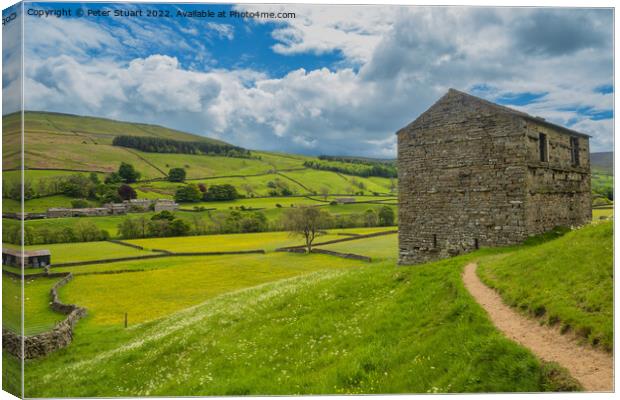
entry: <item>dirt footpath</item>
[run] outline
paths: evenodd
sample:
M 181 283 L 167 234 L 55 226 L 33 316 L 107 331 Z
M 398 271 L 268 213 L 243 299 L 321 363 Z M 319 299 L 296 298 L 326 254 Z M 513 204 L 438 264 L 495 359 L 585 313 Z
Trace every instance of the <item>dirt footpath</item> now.
M 464 268 L 463 279 L 465 286 L 480 305 L 486 310 L 495 326 L 508 337 L 528 348 L 541 359 L 556 362 L 568 370 L 573 377 L 578 380 L 587 391 L 606 392 L 613 392 L 613 360 L 611 354 L 578 344 L 576 339 L 570 335 L 561 335 L 558 330 L 544 325 L 540 325 L 539 321 L 525 317 L 504 304 L 499 294 L 494 290 L 486 286 L 478 277 L 476 273 L 477 264 L 473 263 L 468 265 Z

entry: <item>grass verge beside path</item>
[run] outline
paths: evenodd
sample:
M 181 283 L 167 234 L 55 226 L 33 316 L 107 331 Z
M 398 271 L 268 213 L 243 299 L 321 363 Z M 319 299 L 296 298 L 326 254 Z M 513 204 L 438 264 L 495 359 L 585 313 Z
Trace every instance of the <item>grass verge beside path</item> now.
M 613 349 L 613 222 L 604 222 L 594 225 L 590 225 L 568 233 L 562 237 L 534 247 L 524 247 L 510 253 L 481 259 L 479 263 L 478 274 L 486 284 L 498 290 L 504 300 L 510 305 L 520 309 L 551 324 L 561 324 L 562 331 L 572 331 L 594 345 L 598 345 L 607 350 Z

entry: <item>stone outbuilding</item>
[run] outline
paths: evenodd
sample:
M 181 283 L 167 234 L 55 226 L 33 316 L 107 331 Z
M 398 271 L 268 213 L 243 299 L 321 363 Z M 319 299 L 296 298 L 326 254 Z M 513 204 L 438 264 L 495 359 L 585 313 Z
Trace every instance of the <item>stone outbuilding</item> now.
M 414 121 L 397 132 L 398 143 L 399 203 L 399 264 L 414 264 L 456 255 L 485 246 L 497 246 L 521 243 L 529 236 L 545 232 L 557 226 L 579 226 L 591 222 L 591 206 L 589 136 L 513 109 L 484 100 L 450 88 L 447 93 Z
M 38 268 L 48 266 L 51 264 L 51 254 L 49 250 L 27 250 L 23 252 L 24 266 L 26 268 Z M 2 261 L 3 265 L 17 267 L 21 267 L 22 263 L 22 253 L 20 249 L 2 248 Z

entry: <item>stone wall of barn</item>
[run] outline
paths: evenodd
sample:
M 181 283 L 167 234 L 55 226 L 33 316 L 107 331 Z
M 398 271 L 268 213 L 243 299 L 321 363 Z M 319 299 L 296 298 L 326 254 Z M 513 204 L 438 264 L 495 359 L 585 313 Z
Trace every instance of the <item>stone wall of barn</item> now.
M 488 107 L 451 92 L 413 123 L 398 133 L 399 209 L 399 263 L 412 264 L 456 255 L 484 246 L 506 245 L 522 241 L 527 235 L 524 222 L 527 170 L 524 164 L 526 149 L 524 141 L 524 120 L 509 114 L 496 112 Z
M 496 246 L 520 243 L 529 236 L 549 230 L 558 225 L 569 226 L 582 225 L 591 221 L 590 175 L 588 138 L 584 136 L 572 136 L 544 122 L 502 109 L 456 91 L 450 91 L 415 121 L 398 132 L 399 210 L 399 263 L 414 264 L 456 255 L 484 246 Z M 540 133 L 544 133 L 547 144 L 545 162 L 540 159 Z M 578 149 L 579 165 L 575 165 L 575 157 L 570 154 L 575 145 Z
M 527 167 L 528 165 L 526 208 L 526 226 L 529 234 L 538 234 L 549 230 L 557 226 L 580 226 L 591 222 L 591 200 L 589 146 L 588 137 L 567 134 L 547 125 L 528 120 L 526 140 L 528 148 Z M 540 157 L 541 133 L 545 135 L 547 144 L 547 161 L 542 161 Z M 578 149 L 578 157 L 570 156 L 575 145 Z

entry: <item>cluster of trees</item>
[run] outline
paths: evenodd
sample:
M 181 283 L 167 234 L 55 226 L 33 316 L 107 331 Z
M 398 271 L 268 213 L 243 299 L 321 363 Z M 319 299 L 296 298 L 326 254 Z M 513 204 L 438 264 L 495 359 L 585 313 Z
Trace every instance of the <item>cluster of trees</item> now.
M 292 190 L 291 190 L 287 182 L 278 178 L 274 179 L 275 180 L 267 182 L 267 186 L 269 189 L 269 196 L 291 196 L 296 193 Z
M 169 170 L 168 177 L 168 181 L 173 182 L 182 182 L 185 180 L 186 176 L 186 170 L 182 168 L 172 168 Z
M 85 242 L 106 240 L 110 238 L 109 232 L 98 228 L 93 222 L 81 220 L 72 226 L 56 227 L 50 227 L 44 226 L 35 228 L 26 224 L 24 231 L 24 245 L 46 244 L 59 243 Z M 20 244 L 22 231 L 19 224 L 6 224 L 3 230 L 3 241 L 9 243 Z
M 74 201 L 74 208 L 88 208 L 89 204 L 85 199 L 101 202 L 114 202 L 138 197 L 135 190 L 127 184 L 137 182 L 141 175 L 131 164 L 121 162 L 118 171 L 108 174 L 102 183 L 97 173 L 93 172 L 89 174 L 76 173 L 71 175 L 42 178 L 38 179 L 36 185 L 26 178 L 24 185 L 24 199 L 28 200 L 41 197 L 62 194 L 82 201 Z M 3 181 L 3 197 L 20 201 L 21 196 L 21 186 L 18 180 Z
M 154 215 L 150 219 L 144 216 L 140 216 L 135 218 L 125 218 L 118 226 L 119 235 L 123 238 L 127 239 L 151 237 L 162 237 L 185 236 L 190 234 L 191 228 L 189 224 L 182 219 L 178 218 L 172 213 L 168 211 L 163 211 Z
M 181 203 L 208 201 L 225 201 L 234 200 L 241 197 L 234 186 L 229 184 L 216 185 L 212 185 L 207 188 L 207 186 L 203 184 L 189 184 L 178 187 L 175 193 L 175 201 Z
M 247 158 L 251 157 L 250 151 L 240 147 L 224 143 L 208 142 L 194 142 L 152 137 L 130 136 L 118 136 L 113 139 L 113 145 L 131 148 L 146 152 L 161 153 L 168 153 L 191 154 L 214 155 L 239 158 Z
M 322 207 L 307 207 L 288 207 L 279 220 L 269 221 L 264 213 L 260 211 L 237 210 L 210 212 L 205 216 L 195 212 L 187 217 L 181 218 L 169 211 L 163 211 L 150 217 L 143 214 L 136 216 L 126 216 L 118 226 L 119 236 L 126 239 L 153 237 L 164 237 L 198 235 L 221 233 L 244 233 L 286 230 L 293 230 L 291 224 L 299 217 L 297 213 L 303 209 L 306 214 L 313 215 L 318 212 L 317 227 L 321 229 L 385 226 L 394 226 L 395 216 L 392 207 L 384 206 L 378 210 L 370 209 L 360 213 L 342 214 L 333 214 Z M 62 227 L 33 226 L 27 225 L 24 233 L 26 245 L 107 240 L 111 237 L 106 230 L 99 229 L 91 220 L 78 220 L 75 225 Z M 3 232 L 3 240 L 8 243 L 19 244 L 21 235 L 20 224 L 16 221 L 8 221 Z
M 339 159 L 335 157 L 321 156 L 320 155 L 319 160 L 310 160 L 303 163 L 304 167 L 335 172 L 364 177 L 376 176 L 378 177 L 393 178 L 397 178 L 397 170 L 395 165 L 390 163 L 385 163 L 377 161 L 367 161 L 352 159 L 349 160 Z
M 114 172 L 106 176 L 103 183 L 100 181 L 99 177 L 95 172 L 87 176 L 83 174 L 75 174 L 64 178 L 59 186 L 60 193 L 73 198 L 80 199 L 86 199 L 102 203 L 115 202 L 137 198 L 137 193 L 129 184 L 137 181 L 140 177 L 140 173 L 136 171 L 132 165 L 123 162 L 120 166 L 118 172 Z M 86 200 L 72 202 L 76 208 L 88 207 Z

